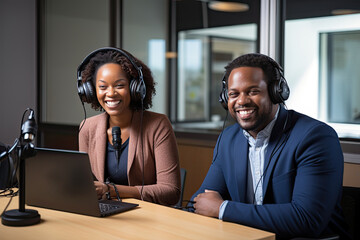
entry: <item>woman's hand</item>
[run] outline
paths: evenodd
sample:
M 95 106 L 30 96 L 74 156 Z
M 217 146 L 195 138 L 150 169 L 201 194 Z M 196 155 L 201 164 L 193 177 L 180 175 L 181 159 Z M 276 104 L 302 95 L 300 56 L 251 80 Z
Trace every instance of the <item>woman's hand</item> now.
M 109 188 L 107 184 L 97 181 L 94 181 L 94 183 L 97 194 L 98 199 L 107 199 L 106 193 L 109 192 Z

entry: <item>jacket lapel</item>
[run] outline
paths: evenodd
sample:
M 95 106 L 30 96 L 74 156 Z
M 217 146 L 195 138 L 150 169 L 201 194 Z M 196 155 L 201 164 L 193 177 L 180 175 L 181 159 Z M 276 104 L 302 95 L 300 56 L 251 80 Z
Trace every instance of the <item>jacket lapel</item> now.
M 279 150 L 284 146 L 281 146 L 283 141 L 286 136 L 285 132 L 287 131 L 288 121 L 288 111 L 286 110 L 280 105 L 280 110 L 278 118 L 276 122 L 272 131 L 268 146 L 268 147 L 265 158 L 263 178 L 263 197 L 264 197 L 268 186 L 270 177 L 275 165 L 276 165 L 276 159 L 278 158 Z
M 96 156 L 97 154 L 97 159 L 96 163 L 97 171 L 100 175 L 101 176 L 95 176 L 97 177 L 99 181 L 104 182 L 105 180 L 104 175 L 105 169 L 106 149 L 108 139 L 107 138 L 107 130 L 108 114 L 104 113 L 105 114 L 100 115 L 99 121 L 97 125 L 96 132 L 94 140 L 94 144 L 93 149 L 97 149 Z M 102 146 L 95 146 L 95 143 L 100 145 Z
M 128 160 L 127 173 L 129 177 L 130 176 L 130 171 L 135 159 L 135 152 L 136 154 L 139 139 L 141 127 L 140 125 L 141 117 L 141 112 L 139 111 L 134 111 L 132 119 L 130 134 L 130 137 L 128 153 Z M 128 177 L 129 183 L 130 185 L 130 179 L 132 178 Z
M 242 130 L 243 129 L 239 128 L 234 145 L 233 150 L 234 148 L 233 153 L 235 164 L 236 177 L 237 189 L 246 188 L 247 182 L 248 151 L 248 144 L 247 140 L 243 135 Z M 245 190 L 245 191 L 238 191 L 239 195 L 239 200 L 240 202 L 244 202 L 246 201 L 246 189 Z

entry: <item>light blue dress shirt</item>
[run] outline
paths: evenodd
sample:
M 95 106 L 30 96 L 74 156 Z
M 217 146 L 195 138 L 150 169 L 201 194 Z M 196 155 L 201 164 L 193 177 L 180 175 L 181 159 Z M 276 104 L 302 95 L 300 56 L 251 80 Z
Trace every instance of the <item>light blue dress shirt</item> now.
M 254 197 L 254 204 L 258 205 L 262 205 L 263 201 L 263 180 L 264 164 L 268 143 L 270 138 L 271 132 L 277 119 L 280 107 L 278 109 L 274 118 L 263 130 L 258 133 L 256 138 L 253 138 L 247 131 L 243 130 L 243 135 L 247 138 L 249 145 L 249 151 L 248 156 L 250 163 L 251 170 L 253 183 Z M 219 212 L 219 219 L 222 220 L 228 200 L 226 200 L 220 205 Z

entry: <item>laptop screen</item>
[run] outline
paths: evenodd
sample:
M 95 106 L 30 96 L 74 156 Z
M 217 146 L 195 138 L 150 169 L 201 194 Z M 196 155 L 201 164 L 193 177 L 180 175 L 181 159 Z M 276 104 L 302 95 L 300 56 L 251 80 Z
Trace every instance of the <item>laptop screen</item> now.
M 36 155 L 25 160 L 25 202 L 29 205 L 65 211 L 90 215 L 99 215 L 98 204 L 96 192 L 94 187 L 92 173 L 88 156 L 86 153 L 74 151 L 40 148 L 36 148 Z

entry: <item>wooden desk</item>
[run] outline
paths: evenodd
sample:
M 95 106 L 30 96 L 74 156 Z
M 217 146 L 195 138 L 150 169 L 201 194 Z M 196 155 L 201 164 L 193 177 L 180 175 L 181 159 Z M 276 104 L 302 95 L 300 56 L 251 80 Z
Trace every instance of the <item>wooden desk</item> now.
M 164 239 L 168 240 L 175 239 L 204 239 L 208 240 L 217 239 L 275 239 L 275 235 L 271 233 L 244 226 L 215 219 L 155 204 L 133 199 L 126 199 L 125 201 L 139 204 L 139 207 L 129 211 L 104 218 L 99 218 L 40 208 L 30 206 L 26 206 L 26 209 L 37 209 L 41 217 L 41 222 L 36 225 L 21 227 L 11 227 L 0 224 L 0 239 L 5 240 L 12 240 L 16 239 L 23 240 L 32 239 L 36 240 L 49 239 L 53 240 L 59 239 L 63 240 L 72 239 L 84 239 L 88 240 L 93 239 L 99 240 L 110 239 L 133 239 L 137 240 L 144 239 Z M 0 211 L 2 212 L 9 200 L 9 197 L 0 197 Z M 18 198 L 14 197 L 10 205 L 7 210 L 14 209 L 18 209 Z

